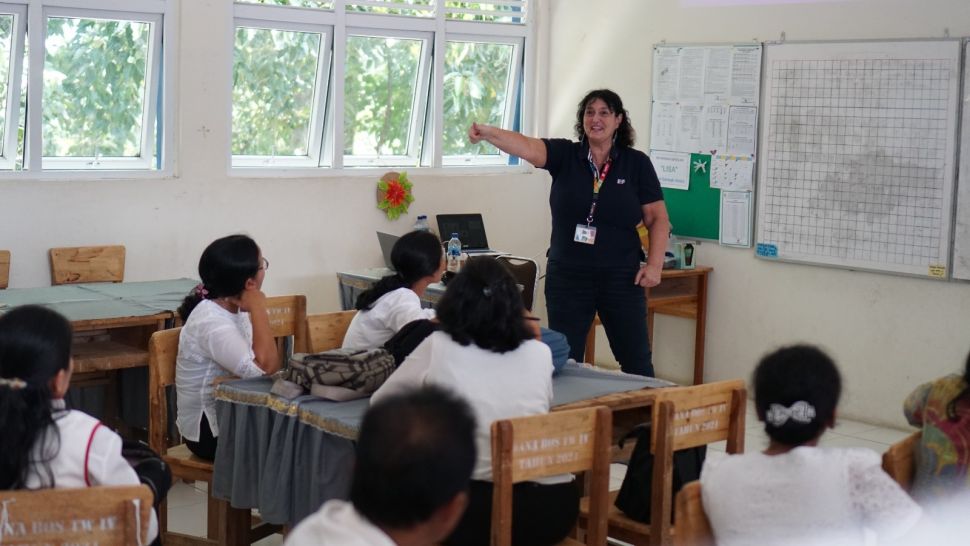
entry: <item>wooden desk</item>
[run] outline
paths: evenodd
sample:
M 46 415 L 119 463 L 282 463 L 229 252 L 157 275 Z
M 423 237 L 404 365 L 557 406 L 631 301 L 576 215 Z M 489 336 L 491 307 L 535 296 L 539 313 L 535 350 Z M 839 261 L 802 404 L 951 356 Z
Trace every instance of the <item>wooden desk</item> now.
M 147 345 L 152 333 L 169 325 L 175 318 L 175 310 L 197 281 L 185 278 L 159 281 L 111 283 L 88 283 L 32 288 L 0 290 L 0 312 L 22 305 L 33 304 L 43 305 L 62 314 L 71 322 L 74 332 L 72 354 L 75 358 L 75 380 L 72 385 L 75 389 L 98 384 L 113 385 L 105 391 L 103 403 L 106 418 L 117 426 L 121 425 L 115 414 L 119 405 L 117 401 L 118 390 L 112 372 L 123 369 L 147 366 L 148 358 Z M 139 397 L 144 398 L 147 412 L 147 385 L 146 392 Z
M 708 275 L 714 270 L 710 267 L 698 267 L 694 269 L 663 269 L 661 283 L 655 287 L 646 289 L 647 303 L 648 335 L 653 346 L 654 317 L 656 313 L 695 319 L 695 338 L 693 384 L 703 383 Z M 587 336 L 584 358 L 585 362 L 594 362 L 595 352 L 595 327 L 601 324 L 597 315 Z

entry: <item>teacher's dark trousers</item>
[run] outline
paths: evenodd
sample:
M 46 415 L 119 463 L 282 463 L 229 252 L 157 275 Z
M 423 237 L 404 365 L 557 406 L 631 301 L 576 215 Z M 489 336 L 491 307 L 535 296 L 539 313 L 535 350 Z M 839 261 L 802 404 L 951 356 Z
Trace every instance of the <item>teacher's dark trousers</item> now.
M 545 285 L 545 296 L 550 328 L 564 334 L 570 346 L 570 357 L 581 363 L 584 357 L 586 336 L 597 312 L 608 338 L 611 349 L 624 372 L 647 376 L 655 376 L 647 333 L 647 307 L 644 289 L 633 283 L 639 267 L 576 266 L 549 259 Z

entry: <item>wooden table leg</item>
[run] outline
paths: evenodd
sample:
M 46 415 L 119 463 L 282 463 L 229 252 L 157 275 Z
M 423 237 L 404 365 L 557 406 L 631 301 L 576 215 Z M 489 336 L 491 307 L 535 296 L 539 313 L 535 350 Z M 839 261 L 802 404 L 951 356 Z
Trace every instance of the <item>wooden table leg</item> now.
M 698 276 L 697 299 L 697 312 L 695 322 L 694 374 L 693 380 L 693 384 L 697 385 L 704 382 L 704 364 L 706 319 L 707 287 L 708 275 L 705 273 Z

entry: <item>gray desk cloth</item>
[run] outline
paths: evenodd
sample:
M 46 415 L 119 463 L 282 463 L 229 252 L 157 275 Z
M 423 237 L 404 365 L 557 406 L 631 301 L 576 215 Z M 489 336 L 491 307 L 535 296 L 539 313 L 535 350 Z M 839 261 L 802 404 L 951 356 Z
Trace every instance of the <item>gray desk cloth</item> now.
M 217 417 L 220 430 L 213 482 L 213 494 L 240 508 L 258 508 L 263 519 L 271 523 L 293 525 L 314 512 L 330 498 L 348 498 L 357 430 L 369 404 L 369 398 L 347 402 L 331 402 L 307 395 L 291 401 L 269 394 L 272 379 L 264 377 L 222 383 L 216 390 Z M 568 365 L 553 380 L 554 406 L 612 393 L 667 386 L 672 383 L 652 378 L 614 374 Z
M 182 278 L 170 280 L 114 283 L 88 283 L 31 288 L 19 288 L 0 290 L 0 310 L 28 304 L 40 304 L 59 312 L 71 321 L 106 319 L 125 317 L 145 316 L 177 309 L 183 299 L 198 282 L 192 279 Z

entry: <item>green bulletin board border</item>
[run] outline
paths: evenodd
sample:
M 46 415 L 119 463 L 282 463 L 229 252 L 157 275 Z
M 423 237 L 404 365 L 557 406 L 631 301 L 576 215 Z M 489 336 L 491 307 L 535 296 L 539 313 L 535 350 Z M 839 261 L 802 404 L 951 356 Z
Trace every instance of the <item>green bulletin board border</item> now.
M 720 189 L 710 187 L 711 156 L 704 154 L 691 154 L 690 182 L 688 190 L 666 188 L 662 189 L 667 210 L 671 221 L 673 234 L 679 237 L 719 240 Z

